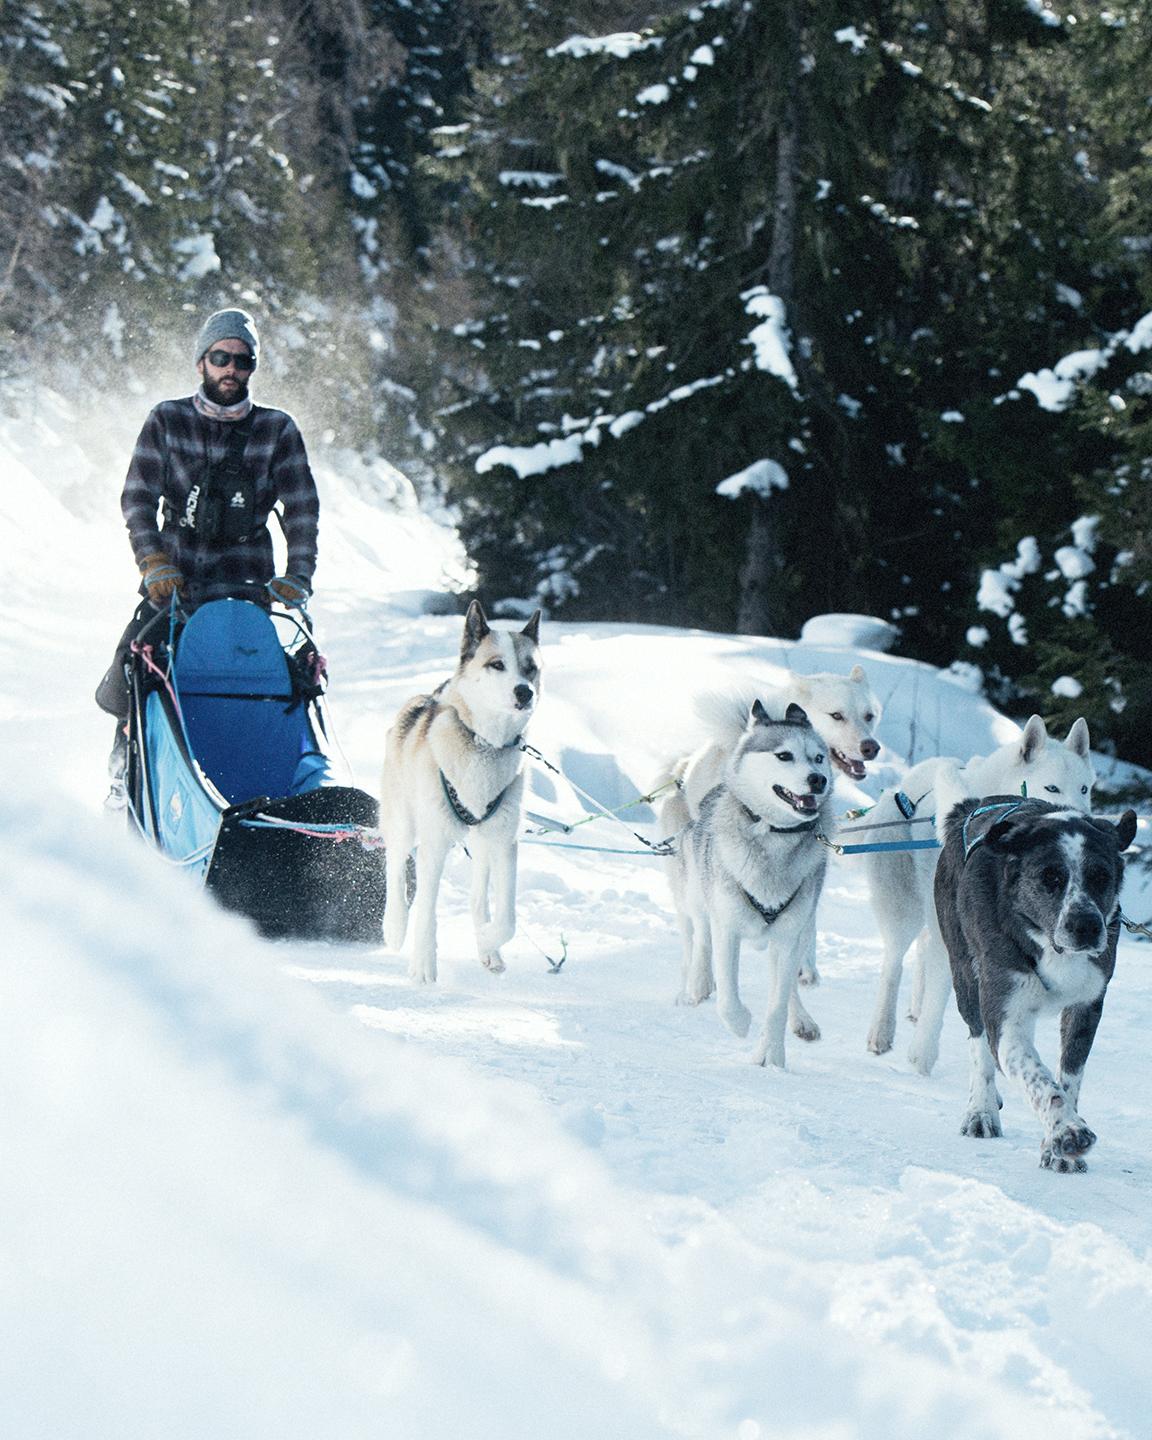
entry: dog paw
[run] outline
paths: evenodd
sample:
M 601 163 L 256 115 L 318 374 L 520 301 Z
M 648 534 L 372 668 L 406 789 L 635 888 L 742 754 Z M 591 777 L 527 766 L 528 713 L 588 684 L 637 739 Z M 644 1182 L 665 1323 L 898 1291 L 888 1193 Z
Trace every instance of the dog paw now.
M 921 1041 L 921 1037 L 918 1033 L 908 1050 L 908 1061 L 919 1074 L 926 1076 L 930 1076 L 938 1058 L 939 1048 L 936 1042 L 930 1042 L 925 1038 Z
M 746 1006 L 739 1002 L 730 1002 L 719 1010 L 725 1024 L 736 1036 L 743 1038 L 748 1034 L 751 1023 L 751 1013 Z
M 1055 1154 L 1070 1157 L 1084 1155 L 1096 1142 L 1097 1136 L 1079 1117 L 1055 1128 L 1046 1140 L 1044 1148 L 1049 1149 Z
M 960 1134 L 974 1138 L 996 1138 L 1002 1136 L 1002 1131 L 998 1113 L 986 1111 L 971 1111 L 965 1117 Z
M 798 977 L 798 983 L 805 987 L 814 987 L 819 985 L 821 980 L 820 974 L 815 964 L 805 963 L 801 968 Z
M 869 1033 L 867 1041 L 867 1050 L 874 1055 L 882 1055 L 892 1051 L 894 1040 L 894 1026 L 874 1026 Z
M 677 993 L 674 1001 L 675 1005 L 695 1008 L 706 1001 L 709 997 L 708 995 L 702 996 L 697 996 L 694 992 L 683 989 Z
M 386 915 L 383 932 L 385 945 L 391 950 L 398 951 L 403 947 L 407 926 L 405 921 L 390 920 Z
M 1055 1150 L 1050 1145 L 1046 1144 L 1041 1149 L 1040 1167 L 1059 1173 L 1085 1173 L 1088 1168 L 1086 1161 L 1080 1155 L 1065 1155 Z
M 482 953 L 480 957 L 482 965 L 493 974 L 505 972 L 506 966 L 498 950 L 492 950 L 486 953 Z
M 786 1069 L 784 1048 L 774 1042 L 770 1044 L 761 1043 L 754 1054 L 753 1063 L 762 1067 L 771 1067 L 782 1071 Z
M 437 979 L 437 970 L 435 958 L 422 960 L 418 957 L 414 956 L 409 962 L 408 971 L 409 978 L 417 984 L 435 984 Z
M 807 1042 L 814 1042 L 821 1039 L 821 1031 L 819 1026 L 809 1015 L 795 1020 L 791 1025 L 792 1032 L 796 1037 Z

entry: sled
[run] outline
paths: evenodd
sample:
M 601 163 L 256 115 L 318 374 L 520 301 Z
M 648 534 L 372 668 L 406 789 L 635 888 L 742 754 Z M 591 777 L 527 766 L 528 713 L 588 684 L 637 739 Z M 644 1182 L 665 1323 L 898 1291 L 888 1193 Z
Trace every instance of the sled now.
M 305 622 L 293 612 L 267 611 L 250 601 L 226 599 L 205 603 L 185 619 L 164 611 L 145 626 L 134 643 L 129 668 L 130 705 L 126 785 L 131 823 L 167 859 L 199 880 L 227 908 L 247 916 L 265 936 L 380 943 L 385 891 L 384 857 L 376 830 L 379 806 L 366 792 L 334 780 L 323 701 L 322 665 Z

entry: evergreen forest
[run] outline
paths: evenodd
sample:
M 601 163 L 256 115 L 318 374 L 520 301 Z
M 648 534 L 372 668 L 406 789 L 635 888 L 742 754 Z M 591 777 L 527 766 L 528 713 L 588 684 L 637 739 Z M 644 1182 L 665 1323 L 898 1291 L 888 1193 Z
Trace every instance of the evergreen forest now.
M 0 387 L 96 385 L 114 405 L 126 381 L 191 383 L 187 345 L 202 312 L 233 303 L 254 310 L 266 338 L 269 392 L 350 447 L 382 453 L 453 511 L 477 572 L 477 594 L 498 614 L 541 603 L 553 618 L 656 623 L 787 637 L 825 611 L 877 615 L 896 627 L 898 652 L 955 669 L 1014 717 L 1039 712 L 1059 733 L 1084 713 L 1097 748 L 1152 765 L 1152 6 L 1014 0 L 300 0 L 0 1 Z

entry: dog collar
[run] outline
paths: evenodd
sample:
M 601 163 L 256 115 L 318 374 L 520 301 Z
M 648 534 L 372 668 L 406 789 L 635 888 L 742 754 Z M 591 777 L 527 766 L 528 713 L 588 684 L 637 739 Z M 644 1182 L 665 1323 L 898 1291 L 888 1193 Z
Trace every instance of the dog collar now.
M 767 926 L 772 925 L 794 900 L 803 886 L 803 882 L 788 899 L 779 906 L 774 908 L 765 906 L 760 902 L 749 892 L 741 886 L 741 892 L 750 906 L 761 918 Z
M 492 750 L 497 752 L 519 748 L 523 749 L 526 743 L 520 733 L 504 745 L 498 746 L 487 740 L 466 723 L 455 705 L 445 703 L 440 697 L 449 682 L 445 681 L 433 694 L 432 698 L 443 708 L 452 710 L 458 724 L 476 748 Z
M 815 817 L 811 820 L 791 827 L 768 826 L 771 833 L 791 834 L 809 831 L 817 825 L 820 817 Z M 744 803 L 740 801 L 741 809 L 746 817 L 753 825 L 762 822 L 762 817 L 754 812 Z
M 457 792 L 441 770 L 439 774 L 444 795 L 452 812 L 459 821 L 469 827 L 474 827 L 482 824 L 492 817 L 502 802 L 512 782 L 502 790 L 489 805 L 482 816 L 476 816 L 464 807 Z
M 985 841 L 987 830 L 991 828 L 991 824 L 973 838 L 968 838 L 969 823 L 979 817 L 1001 811 L 1000 818 L 1004 818 L 1022 807 L 1025 802 L 1024 798 L 1017 800 L 1005 801 L 978 807 L 967 815 L 963 823 L 961 837 L 964 850 L 964 861 L 966 862 L 974 849 Z

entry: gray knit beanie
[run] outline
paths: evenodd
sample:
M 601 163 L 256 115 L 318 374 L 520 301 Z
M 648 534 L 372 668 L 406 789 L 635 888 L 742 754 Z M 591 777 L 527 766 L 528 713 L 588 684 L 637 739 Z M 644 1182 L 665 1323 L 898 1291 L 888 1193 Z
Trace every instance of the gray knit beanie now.
M 224 309 L 211 314 L 201 327 L 195 345 L 194 363 L 198 363 L 208 350 L 222 339 L 239 339 L 248 346 L 254 358 L 259 359 L 259 342 L 254 319 L 246 312 L 239 309 Z

